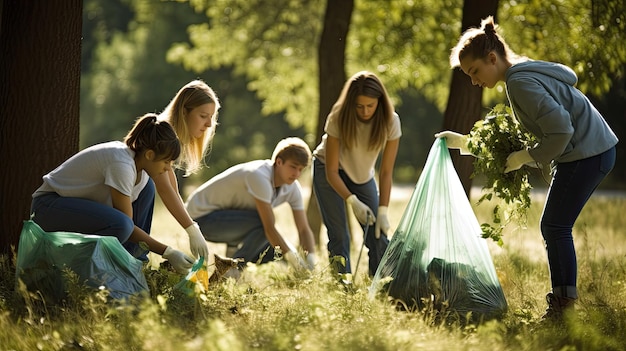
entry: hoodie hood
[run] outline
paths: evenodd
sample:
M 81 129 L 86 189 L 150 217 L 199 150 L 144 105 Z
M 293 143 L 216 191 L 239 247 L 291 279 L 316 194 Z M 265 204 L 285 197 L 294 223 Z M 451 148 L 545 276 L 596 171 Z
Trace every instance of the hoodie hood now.
M 506 71 L 506 80 L 508 81 L 514 74 L 521 72 L 527 73 L 532 72 L 542 74 L 553 78 L 572 86 L 576 85 L 577 81 L 577 77 L 574 71 L 570 68 L 564 65 L 557 63 L 541 61 L 531 61 L 533 60 L 519 63 L 512 66 Z

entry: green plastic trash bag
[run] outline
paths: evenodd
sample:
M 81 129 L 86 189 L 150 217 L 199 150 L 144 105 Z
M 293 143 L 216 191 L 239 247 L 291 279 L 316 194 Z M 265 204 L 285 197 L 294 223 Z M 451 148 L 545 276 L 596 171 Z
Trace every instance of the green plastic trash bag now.
M 80 280 L 87 285 L 97 289 L 102 286 L 108 290 L 112 299 L 124 299 L 149 290 L 143 271 L 143 263 L 130 255 L 120 243 L 116 237 L 107 236 L 89 235 L 67 232 L 46 232 L 33 221 L 29 220 L 24 222 L 19 242 L 16 269 L 16 279 L 22 281 L 30 291 L 39 291 L 46 301 L 58 302 L 66 297 L 66 275 L 63 270 L 69 269 L 78 275 Z
M 472 317 L 489 318 L 499 316 L 507 310 L 507 304 L 486 243 L 481 237 L 481 229 L 453 165 L 444 139 L 437 139 L 431 148 L 426 163 L 402 217 L 378 268 L 369 291 L 371 297 L 386 293 L 410 309 L 432 308 L 436 311 L 457 312 L 461 317 L 471 312 Z

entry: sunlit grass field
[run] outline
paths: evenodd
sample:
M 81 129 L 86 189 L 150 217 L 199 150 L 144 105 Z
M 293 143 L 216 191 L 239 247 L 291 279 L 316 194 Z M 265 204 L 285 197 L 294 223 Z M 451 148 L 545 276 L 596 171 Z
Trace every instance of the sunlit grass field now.
M 367 255 L 363 254 L 352 288 L 348 289 L 338 283 L 329 270 L 325 247 L 325 231 L 321 233 L 320 252 L 321 262 L 312 274 L 294 270 L 279 262 L 246 268 L 236 283 L 232 278 L 212 285 L 192 298 L 177 293 L 171 287 L 181 279 L 178 275 L 157 270 L 160 257 L 151 257 L 153 267 L 146 270 L 152 296 L 127 304 L 105 303 L 102 292 L 96 293 L 77 284 L 70 294 L 66 306 L 48 306 L 33 296 L 23 292 L 14 295 L 14 277 L 5 258 L 0 283 L 0 350 L 311 350 L 626 350 L 626 196 L 599 192 L 588 203 L 574 229 L 579 268 L 579 299 L 575 312 L 560 325 L 542 323 L 540 318 L 546 309 L 545 295 L 549 290 L 549 279 L 545 254 L 538 223 L 545 191 L 536 190 L 526 229 L 508 227 L 502 248 L 490 241 L 489 248 L 510 309 L 503 318 L 476 325 L 445 324 L 425 313 L 400 311 L 387 301 L 368 298 Z M 184 251 L 189 250 L 186 235 L 158 201 L 151 235 Z M 412 186 L 394 188 L 389 214 L 392 228 L 399 223 L 412 191 Z M 298 240 L 288 207 L 276 210 L 279 230 L 296 245 Z M 353 258 L 355 263 L 363 234 L 352 217 L 354 225 Z M 481 222 L 488 219 L 490 206 L 475 206 L 475 214 Z M 226 248 L 218 244 L 210 244 L 211 251 L 223 254 Z M 478 199 L 478 188 L 471 196 Z

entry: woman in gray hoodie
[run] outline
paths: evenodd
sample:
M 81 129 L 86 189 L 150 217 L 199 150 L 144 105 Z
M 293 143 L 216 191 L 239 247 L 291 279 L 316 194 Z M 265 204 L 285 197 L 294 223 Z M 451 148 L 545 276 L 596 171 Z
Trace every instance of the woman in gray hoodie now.
M 452 67 L 458 67 L 471 78 L 472 84 L 492 89 L 499 81 L 505 81 L 508 99 L 515 116 L 520 123 L 540 141 L 533 148 L 513 152 L 508 156 L 505 167 L 505 173 L 517 170 L 527 164 L 552 164 L 552 177 L 541 219 L 541 230 L 546 246 L 551 279 L 552 291 L 547 294 L 548 308 L 543 318 L 559 319 L 564 311 L 570 309 L 578 297 L 576 285 L 577 273 L 577 263 L 572 234 L 572 228 L 582 209 L 596 188 L 615 165 L 615 149 L 618 139 L 601 115 L 582 92 L 575 88 L 577 78 L 573 70 L 561 64 L 532 60 L 516 55 L 496 32 L 497 27 L 491 16 L 482 21 L 481 28 L 472 28 L 466 31 L 452 50 L 450 61 Z M 463 154 L 470 154 L 467 145 L 467 136 L 450 131 L 444 131 L 435 136 L 446 138 L 448 148 L 459 148 Z

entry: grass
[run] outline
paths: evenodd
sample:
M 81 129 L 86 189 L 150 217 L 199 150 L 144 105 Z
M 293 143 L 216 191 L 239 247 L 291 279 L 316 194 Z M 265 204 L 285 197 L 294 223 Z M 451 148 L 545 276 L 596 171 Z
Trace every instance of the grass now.
M 181 277 L 164 269 L 157 269 L 161 257 L 151 257 L 153 265 L 145 270 L 151 294 L 126 304 L 106 302 L 106 291 L 92 291 L 74 280 L 66 304 L 48 305 L 34 294 L 15 288 L 12 261 L 6 257 L 0 258 L 0 350 L 178 350 L 526 350 L 625 350 L 626 320 L 626 235 L 625 197 L 594 196 L 578 219 L 574 232 L 578 256 L 580 298 L 574 313 L 561 325 L 542 324 L 539 320 L 545 309 L 545 295 L 549 288 L 547 265 L 538 225 L 543 199 L 539 190 L 531 208 L 527 229 L 508 230 L 504 235 L 504 247 L 489 243 L 489 248 L 510 308 L 504 318 L 477 325 L 444 324 L 427 313 L 397 311 L 388 301 L 368 299 L 367 254 L 363 258 L 353 288 L 346 289 L 335 281 L 324 259 L 313 274 L 293 270 L 280 262 L 248 267 L 238 282 L 231 279 L 210 285 L 207 291 L 199 291 L 195 297 L 188 297 L 171 288 Z M 153 236 L 185 251 L 188 245 L 183 231 L 160 205 L 156 208 Z M 394 226 L 400 220 L 411 189 L 393 190 L 394 201 L 390 206 L 390 221 Z M 287 208 L 278 208 L 277 215 L 279 228 L 295 243 L 297 237 Z M 489 218 L 488 207 L 477 206 L 474 210 L 480 222 Z M 353 256 L 357 257 L 361 233 L 355 233 Z M 222 254 L 223 246 L 211 244 L 211 249 Z

